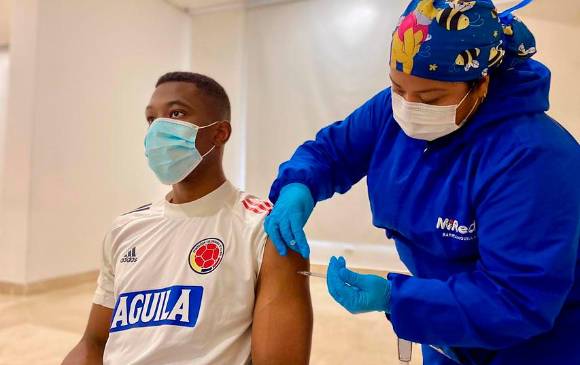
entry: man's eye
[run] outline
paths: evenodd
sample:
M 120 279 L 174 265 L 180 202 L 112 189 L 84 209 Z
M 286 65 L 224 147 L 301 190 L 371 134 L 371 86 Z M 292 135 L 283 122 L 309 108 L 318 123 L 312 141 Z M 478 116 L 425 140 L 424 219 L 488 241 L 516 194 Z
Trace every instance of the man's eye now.
M 173 111 L 170 113 L 170 117 L 173 119 L 177 119 L 183 117 L 185 114 L 183 112 L 179 111 Z

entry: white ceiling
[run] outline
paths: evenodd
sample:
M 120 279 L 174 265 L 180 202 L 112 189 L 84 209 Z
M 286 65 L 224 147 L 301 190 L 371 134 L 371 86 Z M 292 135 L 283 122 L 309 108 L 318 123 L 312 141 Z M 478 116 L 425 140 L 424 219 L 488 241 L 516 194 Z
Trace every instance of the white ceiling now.
M 165 0 L 165 1 L 189 12 L 195 14 L 213 11 L 225 10 L 234 8 L 247 7 L 252 7 L 297 1 L 300 0 Z
M 285 1 L 283 0 L 165 0 L 168 2 L 180 8 L 196 11 L 211 8 L 217 8 L 247 5 L 264 5 Z M 520 1 L 516 0 L 495 0 L 495 4 L 506 7 Z
M 529 17 L 538 18 L 566 23 L 580 26 L 580 1 L 576 0 L 535 0 L 534 2 L 518 12 L 522 17 Z M 297 0 L 164 0 L 193 14 L 243 7 L 252 7 L 277 3 L 295 1 Z M 505 9 L 521 1 L 522 0 L 495 0 L 494 3 L 501 9 Z M 357 1 L 355 0 L 333 0 L 336 1 Z
M 580 26 L 580 1 L 576 0 L 536 0 L 530 5 L 516 13 L 524 17 L 532 17 Z M 194 14 L 243 7 L 253 7 L 288 2 L 297 1 L 299 0 L 163 0 L 173 5 Z M 8 45 L 10 36 L 10 27 L 9 16 L 10 12 L 9 5 L 11 0 L 0 0 L 0 47 Z M 496 0 L 495 2 L 499 9 L 504 9 L 520 1 L 517 0 Z M 336 1 L 356 1 L 354 0 L 333 0 Z

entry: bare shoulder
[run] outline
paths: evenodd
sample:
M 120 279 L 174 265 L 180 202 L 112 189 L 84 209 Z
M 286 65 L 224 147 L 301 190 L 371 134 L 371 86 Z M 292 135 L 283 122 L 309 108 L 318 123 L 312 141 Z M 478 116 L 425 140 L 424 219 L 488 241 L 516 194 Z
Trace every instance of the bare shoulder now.
M 304 271 L 309 270 L 309 261 L 304 259 L 296 252 L 289 250 L 288 256 L 280 256 L 271 241 L 268 238 L 264 249 L 264 254 L 258 282 L 258 287 L 257 291 L 258 295 L 289 297 L 298 295 L 301 296 L 309 296 L 309 282 L 308 278 L 302 275 L 298 274 L 298 271 Z
M 276 271 L 280 275 L 284 274 L 302 279 L 306 277 L 300 275 L 296 275 L 298 271 L 302 271 L 309 270 L 309 261 L 304 259 L 297 253 L 291 250 L 288 250 L 288 255 L 284 256 L 280 256 L 269 238 L 268 238 L 266 242 L 263 262 L 262 267 L 262 271 Z

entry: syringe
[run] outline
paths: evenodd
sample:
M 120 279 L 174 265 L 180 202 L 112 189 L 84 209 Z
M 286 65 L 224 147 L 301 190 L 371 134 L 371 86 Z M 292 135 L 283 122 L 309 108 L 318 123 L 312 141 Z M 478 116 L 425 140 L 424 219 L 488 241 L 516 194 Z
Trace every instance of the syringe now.
M 326 279 L 326 275 L 319 273 L 315 273 L 308 271 L 298 271 L 297 273 L 301 275 Z

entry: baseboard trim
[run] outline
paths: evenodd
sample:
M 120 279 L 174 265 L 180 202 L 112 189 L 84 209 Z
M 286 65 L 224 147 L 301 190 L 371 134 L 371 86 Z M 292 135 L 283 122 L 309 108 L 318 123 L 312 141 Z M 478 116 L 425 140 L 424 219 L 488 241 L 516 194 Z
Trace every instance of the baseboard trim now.
M 90 271 L 88 272 L 70 275 L 23 284 L 0 281 L 0 294 L 17 295 L 24 295 L 37 294 L 55 290 L 62 289 L 88 282 L 92 282 L 96 281 L 99 271 Z

